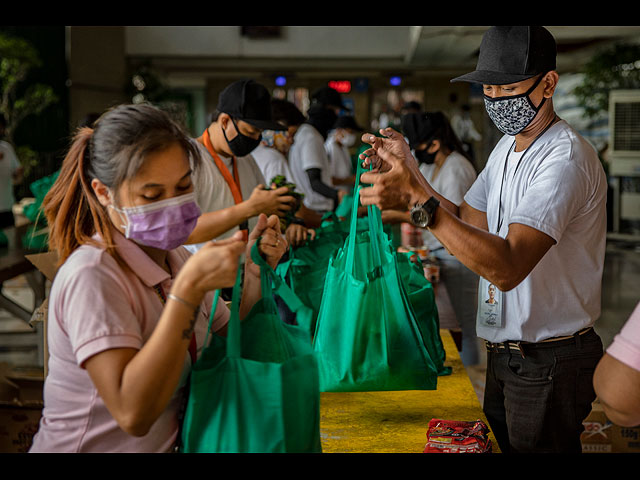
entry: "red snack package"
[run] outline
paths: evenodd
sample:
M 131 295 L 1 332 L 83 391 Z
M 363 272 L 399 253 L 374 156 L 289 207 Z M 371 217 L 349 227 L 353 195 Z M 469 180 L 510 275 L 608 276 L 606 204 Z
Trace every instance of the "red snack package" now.
M 480 420 L 474 422 L 445 420 L 439 419 L 432 419 L 429 423 L 427 434 L 427 443 L 425 446 L 424 453 L 490 453 L 492 450 L 492 444 L 490 440 L 487 436 L 489 430 L 486 424 Z

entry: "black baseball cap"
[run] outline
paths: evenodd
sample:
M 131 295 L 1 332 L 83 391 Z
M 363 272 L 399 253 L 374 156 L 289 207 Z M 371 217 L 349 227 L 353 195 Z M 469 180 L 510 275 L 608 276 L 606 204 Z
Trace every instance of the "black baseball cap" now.
M 414 149 L 422 143 L 431 139 L 438 129 L 445 125 L 445 121 L 442 112 L 421 112 L 419 113 L 411 113 L 403 115 L 401 119 L 401 123 L 402 133 L 408 138 L 410 148 Z
M 311 97 L 313 102 L 315 102 L 325 106 L 332 106 L 337 107 L 343 109 L 350 110 L 347 106 L 343 104 L 341 94 L 336 90 L 328 86 L 324 86 L 319 88 L 312 93 Z
M 284 130 L 287 128 L 279 123 L 272 120 L 271 101 L 271 97 L 267 88 L 251 79 L 244 79 L 234 82 L 229 85 L 220 93 L 217 110 L 227 114 L 234 118 L 244 121 L 260 129 L 277 130 Z
M 476 70 L 451 80 L 451 82 L 463 81 L 491 85 L 501 85 L 519 82 L 543 73 L 556 69 L 556 59 L 557 49 L 555 39 L 548 30 L 540 26 L 494 26 L 485 32 L 481 42 Z

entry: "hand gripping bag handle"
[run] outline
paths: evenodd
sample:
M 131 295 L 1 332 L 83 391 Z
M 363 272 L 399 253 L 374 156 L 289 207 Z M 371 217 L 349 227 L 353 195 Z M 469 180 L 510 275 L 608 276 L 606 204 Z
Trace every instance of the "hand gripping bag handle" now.
M 261 286 L 263 298 L 268 298 L 274 293 L 282 299 L 290 310 L 296 314 L 296 318 L 298 325 L 306 329 L 310 328 L 312 317 L 312 310 L 307 307 L 288 286 L 280 276 L 276 274 L 272 268 L 261 255 L 259 251 L 258 246 L 260 239 L 252 246 L 251 253 L 251 258 L 255 264 L 260 267 L 261 275 Z
M 360 181 L 360 177 L 363 171 L 360 161 L 357 167 L 356 180 L 353 197 L 353 205 L 350 223 L 350 232 L 346 243 L 347 249 L 346 265 L 346 270 L 352 274 L 354 273 L 355 261 L 355 247 L 357 232 L 357 210 L 359 205 Z M 373 256 L 376 266 L 382 265 L 382 258 L 378 242 L 384 238 L 382 234 L 383 230 L 380 209 L 374 205 L 367 206 L 368 213 L 367 217 L 369 228 Z

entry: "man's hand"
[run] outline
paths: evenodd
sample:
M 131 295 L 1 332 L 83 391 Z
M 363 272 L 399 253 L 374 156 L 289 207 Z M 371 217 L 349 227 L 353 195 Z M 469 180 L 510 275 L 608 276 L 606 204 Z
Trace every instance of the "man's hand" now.
M 360 181 L 364 184 L 370 184 L 372 186 L 360 189 L 360 198 L 363 205 L 376 205 L 382 210 L 392 209 L 399 210 L 407 210 L 416 203 L 427 199 L 431 196 L 425 189 L 426 181 L 419 170 L 417 162 L 413 157 L 409 146 L 402 135 L 392 129 L 388 128 L 380 131 L 386 136 L 382 138 L 369 134 L 362 135 L 362 142 L 368 143 L 373 146 L 359 155 L 365 167 L 372 166 L 373 170 L 365 172 L 361 175 Z
M 283 217 L 286 213 L 292 209 L 296 201 L 295 197 L 288 195 L 290 189 L 286 186 L 271 190 L 266 190 L 263 185 L 257 185 L 248 200 L 251 204 L 254 217 L 262 213 L 268 216 L 273 215 L 277 215 Z

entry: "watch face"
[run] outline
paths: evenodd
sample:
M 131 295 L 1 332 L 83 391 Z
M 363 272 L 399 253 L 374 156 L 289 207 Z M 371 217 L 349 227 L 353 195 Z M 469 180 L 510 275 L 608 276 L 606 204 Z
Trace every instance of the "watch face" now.
M 413 223 L 418 226 L 426 226 L 428 223 L 429 218 L 427 212 L 422 208 L 418 208 L 420 209 L 413 210 L 411 213 L 411 218 Z

